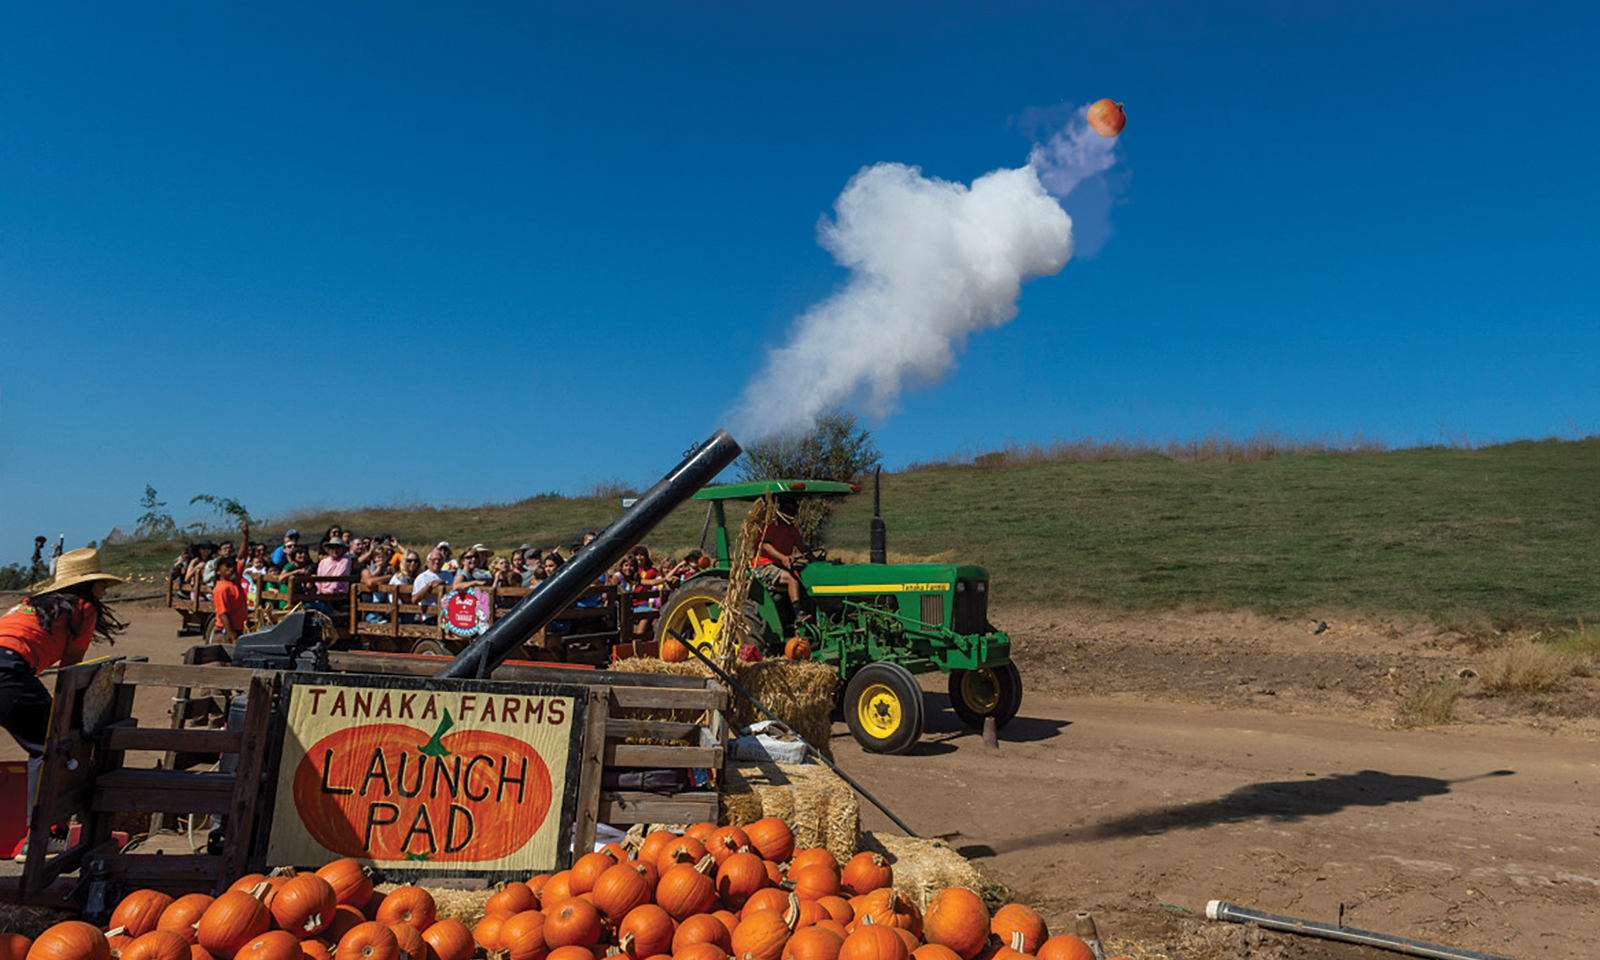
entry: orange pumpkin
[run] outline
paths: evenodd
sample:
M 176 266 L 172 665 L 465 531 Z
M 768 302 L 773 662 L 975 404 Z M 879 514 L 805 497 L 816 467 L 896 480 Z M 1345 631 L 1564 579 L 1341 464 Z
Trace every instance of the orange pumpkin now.
M 744 916 L 739 925 L 733 932 L 731 953 L 740 960 L 780 960 L 784 947 L 796 928 L 799 917 L 799 901 L 791 893 L 789 909 L 781 913 L 775 910 L 760 910 Z
M 502 940 L 501 935 L 503 924 L 511 917 L 502 913 L 487 913 L 484 918 L 477 923 L 472 931 L 474 940 L 487 951 L 491 953 L 500 951 Z M 540 930 L 540 938 L 542 942 L 542 924 Z
M 546 941 L 547 916 L 539 911 L 527 910 L 505 919 L 499 930 L 499 949 L 509 954 L 509 960 L 540 960 L 548 953 L 550 946 Z
M 420 932 L 409 924 L 404 922 L 385 922 L 384 924 L 395 934 L 402 958 L 411 958 L 411 960 L 425 960 L 427 947 Z
M 243 946 L 271 929 L 272 918 L 265 904 L 249 893 L 239 890 L 223 892 L 207 909 L 197 924 L 197 943 L 221 960 L 231 960 Z
M 671 840 L 664 846 L 656 863 L 659 873 L 664 877 L 672 867 L 681 863 L 695 864 L 708 854 L 705 845 L 698 839 L 686 835 Z
M 31 939 L 19 933 L 0 933 L 0 960 L 24 960 L 32 943 Z
M 717 828 L 705 842 L 706 850 L 713 855 L 719 865 L 728 857 L 750 847 L 749 836 L 738 826 L 726 826 Z
M 940 944 L 925 944 L 912 951 L 913 960 L 962 960 L 957 953 Z
M 794 837 L 791 829 L 784 820 L 774 817 L 768 817 L 756 821 L 744 827 L 750 846 L 765 860 L 779 863 L 790 860 L 794 852 Z
M 656 891 L 656 902 L 675 919 L 680 921 L 687 917 L 708 911 L 716 901 L 716 890 L 712 874 L 715 868 L 714 858 L 707 854 L 695 865 L 684 863 L 675 865 L 663 872 Z
M 570 887 L 574 895 L 579 895 L 592 890 L 600 875 L 618 863 L 617 859 L 604 851 L 588 853 L 576 859 L 571 869 Z
M 1086 942 L 1078 937 L 1070 934 L 1062 934 L 1047 939 L 1039 946 L 1036 956 L 1041 960 L 1092 960 L 1094 954 Z
M 633 869 L 645 878 L 648 889 L 653 892 L 658 885 L 660 874 L 656 865 L 652 862 L 634 859 L 624 865 Z
M 838 960 L 844 940 L 838 933 L 825 927 L 809 926 L 796 931 L 786 945 L 781 956 L 781 960 Z
M 875 890 L 893 885 L 893 871 L 888 861 L 879 854 L 871 852 L 861 852 L 850 859 L 841 871 L 841 882 L 843 888 L 857 895 L 865 895 Z
M 840 879 L 836 872 L 823 865 L 815 864 L 797 869 L 791 868 L 788 877 L 794 891 L 802 900 L 810 901 L 819 900 L 825 897 L 836 897 L 840 892 Z
M 301 960 L 305 956 L 299 939 L 292 934 L 281 930 L 274 930 L 262 934 L 245 943 L 235 954 L 236 960 Z
M 571 888 L 571 879 L 572 875 L 570 870 L 562 870 L 552 875 L 546 882 L 540 893 L 539 900 L 541 907 L 548 907 L 559 904 L 577 895 Z
M 807 639 L 800 637 L 793 637 L 785 643 L 784 653 L 786 658 L 795 661 L 805 661 L 811 659 L 812 647 Z
M 109 928 L 123 927 L 130 937 L 137 938 L 156 929 L 161 913 L 174 902 L 174 897 L 162 892 L 148 889 L 141 889 L 129 894 L 121 900 L 109 918 Z
M 825 896 L 817 899 L 816 903 L 825 909 L 832 919 L 842 924 L 849 924 L 853 922 L 855 917 L 855 911 L 844 898 L 837 896 Z
M 374 919 L 387 924 L 404 923 L 419 933 L 433 924 L 436 918 L 437 910 L 435 899 L 426 889 L 412 885 L 406 885 L 389 892 L 374 915 Z M 533 895 L 528 891 L 530 902 Z M 526 885 L 518 884 L 526 890 Z
M 539 874 L 526 881 L 525 884 L 534 895 L 536 904 L 535 909 L 538 909 L 542 902 L 543 891 L 546 885 L 553 875 L 549 874 Z
M 684 835 L 695 839 L 703 843 L 716 831 L 717 826 L 714 822 L 704 821 L 692 825 L 686 830 Z
M 191 945 L 182 937 L 174 932 L 156 929 L 139 936 L 121 950 L 119 960 L 191 960 Z
M 597 960 L 594 951 L 586 947 L 575 945 L 568 945 L 552 950 L 548 956 L 549 960 Z
M 446 918 L 435 923 L 421 934 L 428 948 L 427 960 L 470 960 L 475 951 L 472 933 L 462 921 L 452 918 Z
M 545 941 L 552 949 L 567 945 L 590 946 L 599 943 L 604 932 L 603 921 L 598 908 L 587 900 L 575 898 L 545 911 L 544 934 Z
M 972 960 L 983 948 L 988 938 L 991 919 L 986 907 L 974 892 L 959 887 L 950 887 L 940 892 L 929 905 L 923 921 L 923 936 L 926 942 L 944 944 L 966 960 Z
M 644 838 L 635 855 L 635 860 L 652 863 L 658 863 L 662 852 L 667 844 L 676 839 L 678 835 L 668 830 L 663 830 L 650 831 Z
M 196 944 L 191 944 L 190 949 L 190 954 L 191 960 L 216 960 L 208 951 Z M 329 960 L 332 959 L 330 954 Z
M 192 945 L 197 944 L 196 926 L 201 917 L 213 902 L 213 898 L 208 895 L 195 893 L 182 896 L 173 901 L 162 913 L 157 923 L 157 928 L 176 933 L 184 938 Z
M 646 876 L 630 862 L 616 864 L 604 871 L 596 881 L 592 891 L 594 903 L 606 918 L 614 922 L 625 917 L 637 907 L 650 902 L 653 889 Z M 644 957 L 652 955 L 648 952 Z
M 741 852 L 727 856 L 718 866 L 716 889 L 721 900 L 733 910 L 742 909 L 746 902 L 755 892 L 768 886 L 770 880 L 764 862 L 753 853 Z
M 672 956 L 672 960 L 728 960 L 729 954 L 718 944 L 707 942 L 702 942 L 689 945 L 680 950 L 675 950 Z
M 323 932 L 333 920 L 338 905 L 337 898 L 332 886 L 320 876 L 308 873 L 293 876 L 279 889 L 269 909 L 277 927 L 303 939 L 312 938 Z
M 316 871 L 316 875 L 327 881 L 334 890 L 338 905 L 350 905 L 360 909 L 370 900 L 374 892 L 370 872 L 363 864 L 351 858 L 343 858 L 328 863 Z
M 31 944 L 27 956 L 31 960 L 109 960 L 110 948 L 106 935 L 96 927 L 83 921 L 64 921 L 45 930 Z
M 731 934 L 723 923 L 711 914 L 696 914 L 685 919 L 678 926 L 672 938 L 670 953 L 677 954 L 693 944 L 705 943 L 715 944 L 725 952 L 731 947 Z
M 826 918 L 816 922 L 815 926 L 821 928 L 830 930 L 840 937 L 841 941 L 851 932 L 842 924 L 830 918 Z
M 827 866 L 836 876 L 841 874 L 841 869 L 835 857 L 826 848 L 807 848 L 795 852 L 790 859 L 789 872 L 809 866 L 818 865 Z
M 333 960 L 333 956 L 329 945 L 319 939 L 301 940 L 301 946 L 304 956 L 309 960 Z
M 671 663 L 678 663 L 687 662 L 691 655 L 686 645 L 676 637 L 669 634 L 661 643 L 659 647 L 661 661 Z
M 374 921 L 367 921 L 356 926 L 341 937 L 334 952 L 338 960 L 399 960 L 400 950 L 397 936 L 387 925 Z
M 908 960 L 909 952 L 905 942 L 894 929 L 865 921 L 846 937 L 840 950 L 838 960 Z
M 1042 917 L 1032 908 L 1020 903 L 1011 903 L 1003 906 L 993 915 L 990 927 L 991 933 L 999 937 L 1003 943 L 1014 946 L 1013 934 L 1020 933 L 1024 936 L 1018 951 L 1032 956 L 1049 937 L 1048 926 Z
M 380 723 L 345 727 L 312 744 L 293 774 L 293 795 L 299 817 L 310 836 L 327 849 L 347 856 L 401 862 L 409 856 L 426 855 L 432 863 L 497 860 L 520 850 L 543 825 L 552 804 L 550 772 L 535 747 L 509 735 L 481 729 L 458 729 L 438 739 L 439 756 L 423 755 L 434 732 L 404 724 Z M 394 809 L 380 823 L 369 823 L 370 799 L 364 790 L 329 791 L 324 785 L 362 784 L 371 769 L 393 775 L 397 792 L 390 795 L 386 779 L 381 790 Z M 433 776 L 432 786 L 443 780 L 459 783 L 459 789 L 407 789 L 406 785 Z M 517 799 L 517 803 L 495 801 L 498 796 Z
M 924 922 L 921 913 L 911 901 L 899 895 L 891 888 L 885 887 L 865 896 L 856 912 L 857 922 L 869 917 L 872 923 L 906 930 L 919 937 L 923 934 Z
M 674 921 L 666 911 L 657 905 L 646 903 L 637 906 L 628 912 L 618 926 L 618 944 L 623 954 L 634 960 L 645 960 L 656 955 L 671 952 L 675 931 Z
M 356 927 L 368 921 L 366 916 L 359 910 L 350 905 L 342 904 L 335 908 L 333 919 L 318 937 L 335 946 L 348 933 Z
M 1091 127 L 1103 137 L 1110 138 L 1116 137 L 1125 128 L 1126 116 L 1122 104 L 1108 99 L 1097 100 L 1087 111 L 1087 120 Z

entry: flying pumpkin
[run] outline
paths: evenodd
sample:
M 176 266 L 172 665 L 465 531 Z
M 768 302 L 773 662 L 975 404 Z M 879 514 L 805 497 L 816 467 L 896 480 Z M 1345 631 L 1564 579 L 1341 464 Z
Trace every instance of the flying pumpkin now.
M 1107 99 L 1101 99 L 1090 106 L 1087 115 L 1088 124 L 1103 137 L 1114 138 L 1122 131 L 1126 123 L 1126 116 L 1123 110 L 1123 104 Z

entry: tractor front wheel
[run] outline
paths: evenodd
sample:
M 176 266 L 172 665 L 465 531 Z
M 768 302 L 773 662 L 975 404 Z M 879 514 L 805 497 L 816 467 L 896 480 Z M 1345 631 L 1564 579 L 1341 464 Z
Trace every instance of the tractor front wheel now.
M 1013 662 L 999 667 L 976 670 L 953 670 L 949 676 L 949 694 L 953 710 L 966 726 L 981 728 L 986 717 L 995 716 L 997 729 L 1003 727 L 1017 714 L 1021 702 L 1022 684 L 1019 671 Z
M 925 716 L 923 693 L 914 676 L 898 664 L 887 662 L 875 662 L 862 667 L 851 679 L 846 689 L 843 708 L 847 725 L 853 737 L 866 750 L 873 753 L 902 754 L 912 749 L 922 736 Z

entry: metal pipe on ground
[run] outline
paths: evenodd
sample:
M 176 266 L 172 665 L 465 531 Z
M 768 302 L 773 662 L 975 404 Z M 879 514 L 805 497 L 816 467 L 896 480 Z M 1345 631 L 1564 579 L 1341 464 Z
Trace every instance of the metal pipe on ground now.
M 921 835 L 913 830 L 868 791 L 831 761 L 822 755 L 815 746 L 796 734 L 797 738 L 816 759 L 827 766 L 861 796 L 882 812 L 911 838 L 921 839 Z M 681 637 L 685 647 L 718 677 L 752 704 L 770 719 L 780 723 L 784 722 L 740 683 L 710 660 L 704 653 L 687 640 Z
M 435 677 L 460 679 L 486 676 L 538 631 L 544 628 L 574 601 L 595 590 L 595 582 L 672 511 L 710 481 L 743 452 L 727 431 L 718 430 L 713 436 L 686 454 L 685 459 L 627 510 L 532 593 L 440 669 Z
M 1256 924 L 1269 929 L 1364 945 L 1437 960 L 1512 960 L 1506 957 L 1370 931 L 1251 910 L 1221 900 L 1211 900 L 1206 909 L 1207 919 Z

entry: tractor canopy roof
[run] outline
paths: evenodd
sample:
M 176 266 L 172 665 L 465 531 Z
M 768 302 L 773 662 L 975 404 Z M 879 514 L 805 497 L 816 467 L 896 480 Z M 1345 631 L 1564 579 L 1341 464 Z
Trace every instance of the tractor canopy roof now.
M 859 492 L 860 488 L 855 484 L 825 480 L 798 480 L 776 479 L 719 485 L 704 488 L 696 493 L 692 499 L 704 501 L 733 500 L 757 500 L 771 493 L 774 497 L 789 496 L 797 498 L 846 495 Z

